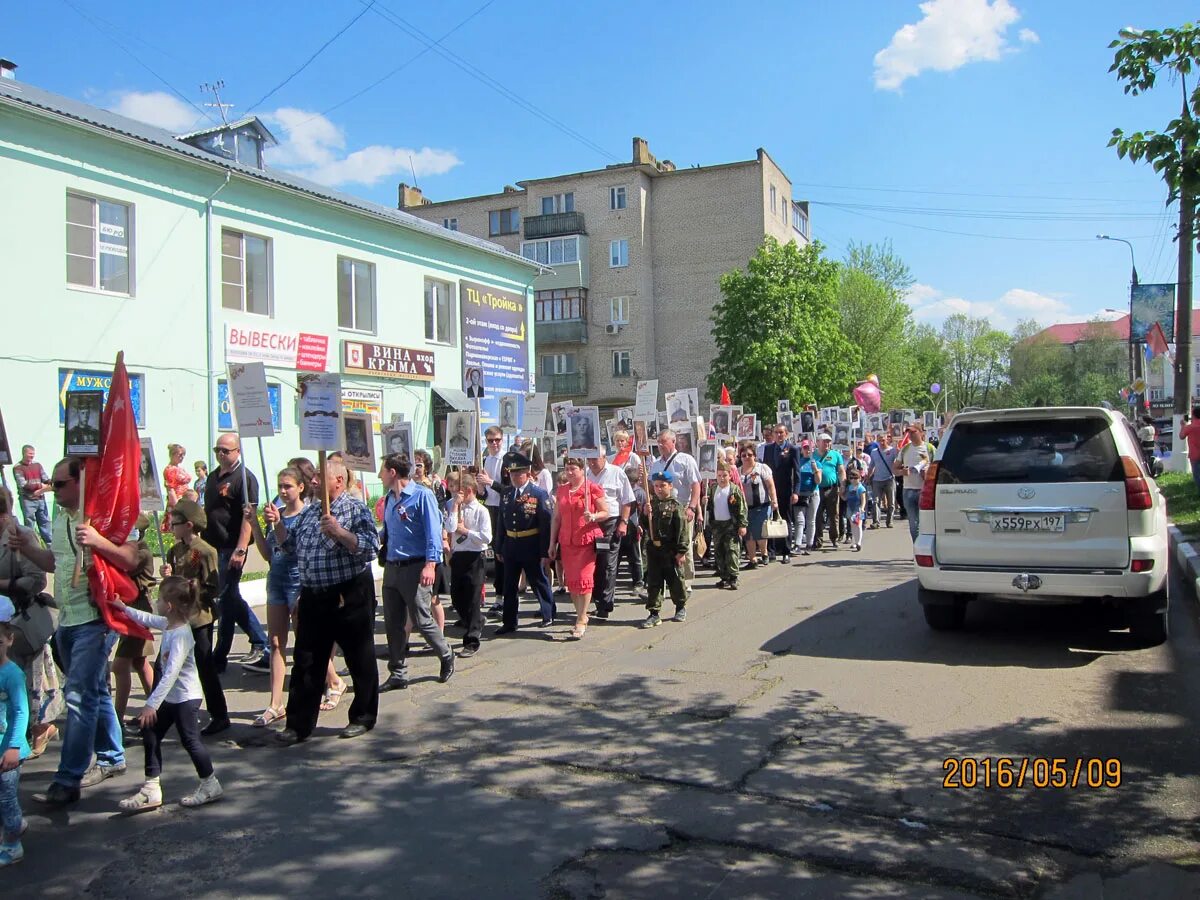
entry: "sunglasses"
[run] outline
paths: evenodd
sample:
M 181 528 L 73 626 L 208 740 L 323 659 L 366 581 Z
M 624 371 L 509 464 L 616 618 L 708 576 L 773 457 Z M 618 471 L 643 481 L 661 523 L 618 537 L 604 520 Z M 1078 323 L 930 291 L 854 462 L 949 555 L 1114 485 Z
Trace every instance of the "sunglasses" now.
M 502 442 L 502 437 L 490 437 L 485 440 L 489 443 L 498 443 Z
M 63 480 L 56 480 L 52 481 L 52 486 L 54 490 L 59 490 L 78 479 L 70 478 Z
M 225 455 L 230 454 L 236 452 L 236 448 L 231 448 L 213 447 L 213 453 L 220 455 Z

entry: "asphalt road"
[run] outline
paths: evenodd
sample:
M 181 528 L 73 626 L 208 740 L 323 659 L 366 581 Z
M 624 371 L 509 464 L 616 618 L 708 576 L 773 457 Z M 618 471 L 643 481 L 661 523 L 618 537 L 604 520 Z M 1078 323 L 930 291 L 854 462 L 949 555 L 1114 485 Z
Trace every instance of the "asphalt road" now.
M 365 739 L 338 741 L 346 707 L 325 715 L 313 741 L 284 750 L 248 722 L 263 706 L 262 677 L 231 674 L 226 686 L 237 725 L 212 747 L 227 798 L 197 811 L 176 804 L 195 779 L 182 748 L 166 745 L 163 810 L 129 818 L 115 804 L 139 785 L 141 749 L 130 751 L 130 773 L 93 788 L 70 810 L 47 815 L 28 796 L 48 782 L 59 746 L 25 767 L 21 795 L 30 826 L 24 863 L 0 876 L 6 896 L 209 897 L 342 895 L 402 897 L 796 897 L 1197 896 L 1200 859 L 1200 660 L 1195 599 L 1175 584 L 1173 638 L 1165 647 L 1136 650 L 1125 635 L 1082 621 L 1077 608 L 972 607 L 963 634 L 929 632 L 916 602 L 906 527 L 870 532 L 863 553 L 827 552 L 744 575 L 740 592 L 716 591 L 709 576 L 698 580 L 688 622 L 639 631 L 643 609 L 630 599 L 579 643 L 565 642 L 568 625 L 490 641 L 443 686 L 433 656 L 415 655 L 410 690 L 383 696 L 380 725 Z M 943 788 L 945 759 L 1031 759 L 1024 787 L 991 787 Z M 1083 760 L 1076 788 L 1035 788 L 1037 759 Z M 1086 787 L 1091 759 L 1120 761 L 1120 787 Z

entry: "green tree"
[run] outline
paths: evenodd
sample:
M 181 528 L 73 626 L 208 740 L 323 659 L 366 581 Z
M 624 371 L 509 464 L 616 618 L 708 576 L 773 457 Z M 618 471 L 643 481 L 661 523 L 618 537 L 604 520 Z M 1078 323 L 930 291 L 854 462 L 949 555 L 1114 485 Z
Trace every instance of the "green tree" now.
M 995 406 L 1003 400 L 1001 390 L 1006 383 L 1012 340 L 1005 332 L 993 329 L 987 319 L 958 314 L 948 317 L 943 325 L 941 336 L 947 355 L 947 381 L 953 405 L 959 408 L 970 406 Z
M 908 367 L 908 383 L 885 390 L 885 407 L 922 409 L 931 403 L 930 388 L 932 384 L 940 382 L 948 371 L 949 355 L 941 336 L 933 327 L 927 324 L 909 324 L 903 339 Z
M 1004 404 L 1013 406 L 1054 405 L 1095 405 L 1104 400 L 1119 403 L 1118 392 L 1127 379 L 1127 346 L 1116 334 L 1111 323 L 1097 320 L 1089 323 L 1074 345 L 1065 345 L 1031 321 L 1021 322 L 1013 332 L 1007 388 L 1004 392 Z
M 728 386 L 735 401 L 761 416 L 774 416 L 777 399 L 790 399 L 794 409 L 810 401 L 823 405 L 846 403 L 860 365 L 857 351 L 842 333 L 837 301 L 839 264 L 823 257 L 819 241 L 803 248 L 767 237 L 744 269 L 728 271 L 719 279 L 722 296 L 713 312 L 713 335 L 717 351 L 707 382 L 708 396 L 718 398 L 722 382 Z

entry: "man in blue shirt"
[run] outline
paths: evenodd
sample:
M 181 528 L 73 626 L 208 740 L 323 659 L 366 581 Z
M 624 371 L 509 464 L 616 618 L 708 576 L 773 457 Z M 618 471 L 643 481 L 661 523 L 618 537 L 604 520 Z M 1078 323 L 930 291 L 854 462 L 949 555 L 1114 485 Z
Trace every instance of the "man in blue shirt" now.
M 435 496 L 431 490 L 410 480 L 410 464 L 407 456 L 393 455 L 386 458 L 379 474 L 388 490 L 384 514 L 385 563 L 383 595 L 389 676 L 380 686 L 381 692 L 408 688 L 406 620 L 411 616 L 414 631 L 418 631 L 441 660 L 439 682 L 446 683 L 454 673 L 454 656 L 441 630 L 433 618 L 431 608 L 436 569 L 442 559 L 443 519 Z
M 821 479 L 819 487 L 820 503 L 819 515 L 827 517 L 831 548 L 836 551 L 840 535 L 840 485 L 845 481 L 845 465 L 841 454 L 832 448 L 832 436 L 826 432 L 821 432 L 817 438 L 818 449 L 813 458 L 821 466 Z M 819 531 L 815 546 L 820 547 Z

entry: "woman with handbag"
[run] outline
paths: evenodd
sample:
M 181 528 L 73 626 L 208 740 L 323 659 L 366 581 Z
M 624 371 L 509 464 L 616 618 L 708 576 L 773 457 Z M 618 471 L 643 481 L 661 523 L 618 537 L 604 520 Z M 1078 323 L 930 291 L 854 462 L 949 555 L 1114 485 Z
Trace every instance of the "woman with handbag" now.
M 564 468 L 566 482 L 558 489 L 550 533 L 550 558 L 562 561 L 567 588 L 576 611 L 576 623 L 570 638 L 578 640 L 584 635 L 588 622 L 588 607 L 594 587 L 596 560 L 595 541 L 604 533 L 600 524 L 609 516 L 604 489 L 586 480 L 583 459 L 571 457 L 566 460 Z
M 741 466 L 738 471 L 743 493 L 747 500 L 748 523 L 746 538 L 746 548 L 749 559 L 748 569 L 768 563 L 766 526 L 768 518 L 778 515 L 778 506 L 773 477 L 769 467 L 758 461 L 755 445 L 750 442 L 742 442 L 738 450 Z
M 36 545 L 38 539 L 35 532 L 17 524 L 13 514 L 13 497 L 7 486 L 0 485 L 0 593 L 9 597 L 13 602 L 16 614 L 10 624 L 17 634 L 9 655 L 24 673 L 30 704 L 30 724 L 28 737 L 32 756 L 39 756 L 57 733 L 47 700 L 58 688 L 57 674 L 47 649 L 56 621 L 53 599 L 44 593 L 47 583 L 46 573 L 24 555 L 13 551 L 8 540 L 10 534 L 20 532 Z

